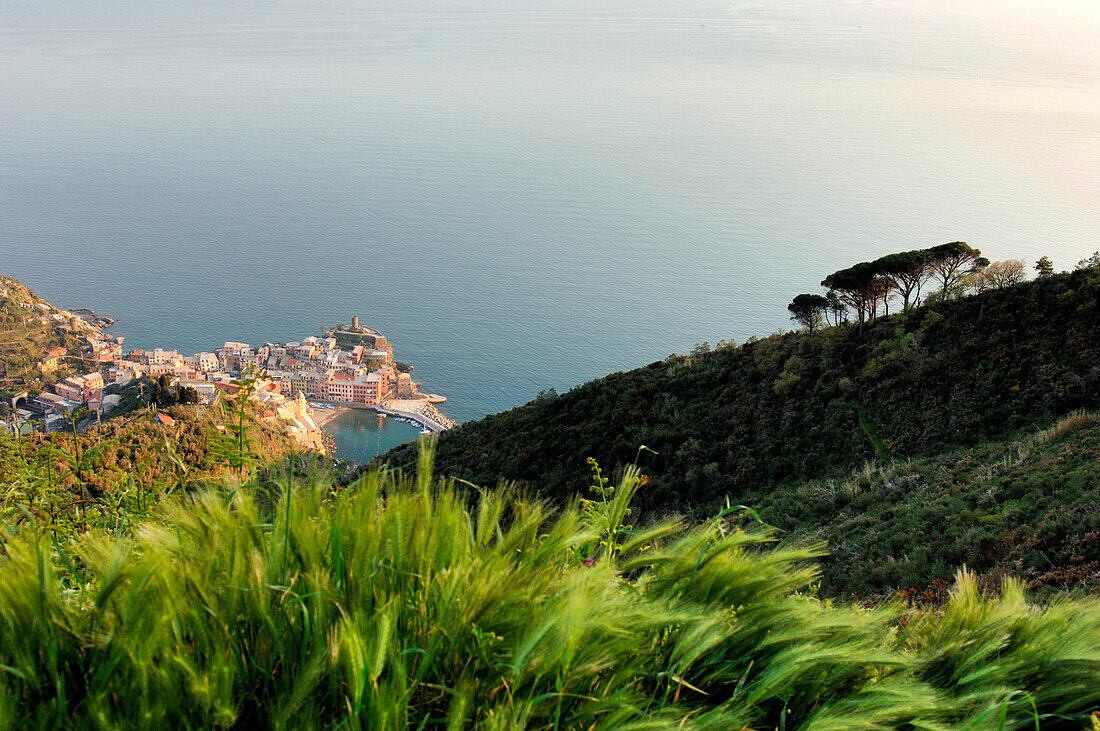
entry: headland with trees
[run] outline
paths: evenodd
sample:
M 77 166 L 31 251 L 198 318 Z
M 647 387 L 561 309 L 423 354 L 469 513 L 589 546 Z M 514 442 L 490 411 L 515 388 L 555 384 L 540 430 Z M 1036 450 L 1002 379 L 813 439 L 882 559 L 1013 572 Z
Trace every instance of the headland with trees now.
M 899 300 L 903 311 L 919 305 L 930 284 L 938 284 L 938 288 L 925 295 L 926 301 L 946 300 L 1012 286 L 1025 280 L 1027 276 L 1024 261 L 1016 259 L 991 262 L 977 249 L 960 240 L 931 247 L 886 255 L 873 261 L 861 262 L 828 275 L 820 284 L 828 291 L 824 295 L 811 293 L 797 295 L 788 307 L 792 319 L 812 331 L 820 325 L 842 325 L 852 316 L 859 325 L 890 314 L 890 304 Z M 1049 258 L 1044 256 L 1037 261 L 1034 268 L 1039 278 L 1054 275 L 1054 268 Z M 1078 263 L 1078 268 L 1089 268 L 1097 257 L 1095 255 Z

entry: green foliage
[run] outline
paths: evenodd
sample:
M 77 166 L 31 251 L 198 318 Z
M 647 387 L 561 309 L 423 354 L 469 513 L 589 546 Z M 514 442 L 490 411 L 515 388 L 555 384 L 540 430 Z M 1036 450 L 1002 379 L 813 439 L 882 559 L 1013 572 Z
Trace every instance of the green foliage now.
M 880 276 L 880 268 L 876 262 L 862 262 L 848 268 L 832 273 L 821 282 L 822 286 L 838 294 L 841 301 L 855 310 L 860 324 L 869 318 L 873 318 L 877 305 L 878 293 L 877 280 Z
M 556 398 L 558 394 L 555 388 L 551 387 L 552 388 L 540 390 L 535 399 L 537 402 L 544 403 Z
M 1078 262 L 1076 269 L 1079 270 L 1095 270 L 1100 269 L 1100 251 L 1096 251 L 1090 256 Z
M 634 462 L 637 445 L 648 444 L 660 454 L 643 456 L 640 463 L 651 479 L 634 500 L 638 515 L 674 512 L 705 517 L 720 509 L 726 497 L 758 508 L 767 520 L 788 529 L 824 530 L 836 555 L 826 563 L 827 590 L 878 593 L 924 586 L 934 578 L 949 578 L 963 563 L 987 572 L 1021 573 L 1038 586 L 1057 588 L 1096 584 L 1100 562 L 1089 572 L 1089 562 L 1100 558 L 1086 540 L 1075 547 L 1068 541 L 1074 516 L 1082 520 L 1090 500 L 1100 499 L 1096 473 L 1088 468 L 1066 483 L 1061 467 L 1078 461 L 1032 463 L 1034 489 L 1044 489 L 1043 512 L 1009 511 L 1012 521 L 983 522 L 984 506 L 965 510 L 963 504 L 991 486 L 943 461 L 972 449 L 1015 449 L 1016 441 L 1078 409 L 1100 409 L 1100 318 L 1080 314 L 1100 300 L 1100 281 L 1092 283 L 1088 272 L 1057 275 L 941 305 L 916 308 L 870 324 L 861 335 L 847 327 L 773 337 L 686 358 L 678 356 L 583 385 L 550 401 L 534 403 L 461 426 L 438 439 L 437 464 L 442 473 L 482 484 L 515 479 L 560 505 L 590 484 L 581 455 L 592 455 L 610 473 Z M 877 488 L 857 507 L 875 518 L 837 518 L 833 503 L 806 499 L 805 486 L 841 481 L 870 461 L 888 466 L 891 460 L 935 469 L 920 484 L 942 486 L 943 495 L 928 503 L 925 495 Z M 414 458 L 407 446 L 385 456 L 391 464 L 405 464 Z M 1053 528 L 1056 551 L 1047 555 L 1041 537 Z M 999 553 L 993 546 L 1004 538 L 1019 547 Z M 894 525 L 888 536 L 874 529 L 879 525 Z M 1081 443 L 1086 456 L 1096 445 Z M 1061 505 L 1060 518 L 1046 516 Z
M 158 377 L 153 379 L 149 379 L 150 387 L 150 401 L 155 406 L 166 406 L 176 403 L 175 393 L 170 386 L 170 380 L 168 374 L 162 374 Z
M 797 355 L 791 355 L 784 363 L 783 368 L 773 385 L 773 392 L 779 396 L 786 396 L 790 394 L 795 387 L 802 379 L 802 375 L 805 371 L 805 362 Z
M 918 659 L 918 678 L 953 696 L 972 712 L 976 727 L 1025 728 L 1084 728 L 1084 719 L 1074 717 L 1074 708 L 1100 705 L 1100 687 L 1093 672 L 1100 660 L 1100 648 L 1092 640 L 1100 626 L 1100 618 L 1084 607 L 1096 607 L 1094 602 L 1078 603 L 1059 598 L 1041 607 L 1029 604 L 1019 583 L 1006 580 L 996 601 L 982 595 L 973 576 L 963 571 L 951 599 L 939 613 L 922 615 L 907 625 L 901 637 Z M 1014 709 L 1017 721 L 1011 721 Z
M 235 410 L 225 425 L 225 436 L 214 446 L 214 452 L 221 461 L 235 469 L 239 480 L 243 483 L 255 467 L 264 463 L 265 455 L 255 449 L 249 437 L 249 432 L 253 430 L 252 416 L 249 412 L 250 398 L 255 389 L 259 374 L 232 382 L 241 388 L 236 398 Z
M 941 287 L 944 292 L 951 291 L 958 282 L 964 275 L 973 273 L 988 265 L 989 261 L 981 256 L 980 250 L 975 249 L 964 242 L 956 241 L 932 247 L 928 250 L 931 257 L 932 268 L 940 278 Z
M 1100 408 L 1100 318 L 1079 316 L 1079 308 L 1100 302 L 1100 284 L 1090 284 L 1087 272 L 1057 275 L 941 305 L 917 308 L 868 325 L 862 335 L 848 327 L 776 336 L 687 358 L 678 356 L 581 385 L 551 400 L 536 402 L 463 425 L 440 436 L 436 455 L 442 473 L 486 485 L 501 479 L 522 481 L 542 495 L 563 500 L 587 488 L 587 467 L 578 455 L 591 455 L 611 472 L 633 462 L 638 444 L 647 444 L 661 454 L 643 456 L 642 465 L 653 480 L 637 498 L 640 509 L 713 513 L 727 494 L 742 503 L 744 494 L 762 493 L 808 480 L 841 476 L 880 455 L 860 421 L 860 413 L 896 459 L 922 456 L 1035 430 L 1078 408 Z M 385 455 L 392 465 L 414 460 L 412 446 Z
M 626 469 L 618 487 L 610 487 L 610 478 L 604 476 L 596 460 L 589 458 L 588 462 L 592 471 L 592 484 L 589 489 L 597 499 L 581 499 L 580 504 L 584 524 L 597 536 L 590 546 L 583 546 L 581 553 L 586 556 L 585 565 L 590 565 L 599 558 L 611 562 L 621 551 L 620 534 L 632 532 L 634 526 L 625 523 L 631 512 L 629 506 L 639 487 L 648 482 L 648 477 L 644 477 L 636 466 L 632 465 Z
M 1034 268 L 1037 274 L 1037 277 L 1042 278 L 1050 276 L 1054 274 L 1054 269 L 1052 261 L 1046 256 L 1044 256 L 1035 262 Z
M 1007 583 L 999 596 L 981 592 L 965 573 L 944 608 L 934 611 L 885 606 L 873 609 L 813 598 L 815 547 L 774 546 L 771 531 L 741 528 L 722 517 L 691 529 L 673 521 L 622 534 L 619 549 L 589 563 L 576 551 L 600 534 L 576 502 L 557 512 L 499 489 L 468 497 L 433 479 L 427 453 L 415 478 L 375 470 L 344 492 L 323 480 L 285 484 L 273 504 L 233 485 L 178 498 L 124 542 L 95 530 L 69 545 L 29 539 L 9 542 L 0 563 L 0 726 L 23 728 L 347 727 L 380 729 L 418 727 L 634 729 L 651 728 L 910 729 L 1083 727 L 1100 702 L 1100 606 L 1095 600 L 1063 601 L 1041 608 L 1027 602 L 1017 584 Z M 611 492 L 600 476 L 601 494 L 613 501 L 630 491 L 622 482 Z
M 950 580 L 959 567 L 968 566 L 986 586 L 994 586 L 1005 576 L 1017 576 L 1031 589 L 1047 592 L 1096 589 L 1100 564 L 1100 519 L 1094 507 L 1100 496 L 1100 418 L 1078 412 L 1039 432 L 916 460 L 890 461 L 887 455 L 840 478 L 814 480 L 780 490 L 754 492 L 742 498 L 782 530 L 789 540 L 826 541 L 831 554 L 822 561 L 822 589 L 826 594 L 867 596 L 923 591 L 935 582 Z
M 62 539 L 97 527 L 121 536 L 136 521 L 147 518 L 157 503 L 174 492 L 192 490 L 210 480 L 223 478 L 232 473 L 238 481 L 245 481 L 257 468 L 284 458 L 294 450 L 294 445 L 280 430 L 257 424 L 244 399 L 239 399 L 233 412 L 223 405 L 201 410 L 193 406 L 170 406 L 166 412 L 176 422 L 170 428 L 154 422 L 152 412 L 143 410 L 104 423 L 83 434 L 61 432 L 18 437 L 0 434 L 0 521 L 16 532 L 29 530 Z M 250 434 L 242 441 L 237 432 Z
M 934 275 L 940 278 L 941 290 L 928 298 L 926 302 L 944 301 L 961 297 L 972 289 L 979 291 L 1018 283 L 1023 277 L 1022 262 L 999 262 L 987 277 L 980 276 L 990 264 L 979 251 L 962 242 L 952 242 L 929 248 L 890 254 L 871 262 L 862 262 L 830 274 L 820 284 L 828 289 L 835 302 L 852 307 L 856 312 L 860 324 L 878 317 L 880 304 L 885 314 L 889 315 L 889 302 L 900 294 L 904 310 L 919 304 L 921 290 Z
M 815 294 L 798 294 L 788 306 L 788 310 L 791 314 L 791 319 L 797 321 L 812 333 L 817 325 L 822 321 L 829 307 L 829 302 L 826 297 Z
M 903 307 L 907 309 L 911 304 L 915 305 L 919 302 L 920 290 L 932 275 L 935 256 L 931 250 L 913 250 L 884 256 L 875 262 L 878 273 L 888 279 L 892 285 L 903 297 Z

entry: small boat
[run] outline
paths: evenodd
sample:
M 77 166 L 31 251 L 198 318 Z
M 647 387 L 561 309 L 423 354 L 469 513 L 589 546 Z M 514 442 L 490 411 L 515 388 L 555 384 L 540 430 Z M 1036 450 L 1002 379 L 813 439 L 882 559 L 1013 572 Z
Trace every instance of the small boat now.
M 378 416 L 380 419 L 384 419 L 387 418 L 387 414 L 380 412 L 378 412 Z
M 431 434 L 432 432 L 430 429 L 426 428 L 422 428 L 420 431 L 421 434 Z

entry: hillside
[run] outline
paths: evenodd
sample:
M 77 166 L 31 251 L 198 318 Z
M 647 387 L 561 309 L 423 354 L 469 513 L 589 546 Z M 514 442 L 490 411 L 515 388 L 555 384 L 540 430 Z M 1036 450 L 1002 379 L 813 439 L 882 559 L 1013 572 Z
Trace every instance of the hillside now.
M 587 456 L 610 468 L 633 462 L 642 444 L 659 453 L 642 455 L 640 463 L 653 478 L 643 501 L 648 507 L 711 512 L 727 494 L 735 499 L 748 490 L 845 473 L 870 459 L 916 456 L 1044 426 L 1073 410 L 1100 405 L 1100 287 L 1094 274 L 1082 270 L 891 316 L 867 326 L 861 335 L 854 326 L 830 328 L 812 335 L 796 331 L 695 356 L 674 356 L 633 371 L 612 374 L 569 391 L 466 424 L 441 436 L 436 451 L 441 471 L 484 485 L 501 479 L 522 481 L 536 488 L 555 484 L 576 492 L 587 486 Z M 408 462 L 416 449 L 410 444 L 385 456 L 393 464 Z
M 238 440 L 236 431 L 241 415 L 237 404 L 222 401 L 210 407 L 172 406 L 160 410 L 143 408 L 75 435 L 67 432 L 37 433 L 17 437 L 0 433 L 0 526 L 25 524 L 56 536 L 95 527 L 117 531 L 155 512 L 159 502 L 175 492 L 194 490 L 208 483 L 255 477 L 263 484 L 265 470 L 276 464 L 274 471 L 281 474 L 298 460 L 316 461 L 326 473 L 330 467 L 325 459 L 302 456 L 289 460 L 298 451 L 294 443 L 281 429 L 258 421 L 250 404 L 244 410 L 244 440 Z
M 814 334 L 787 333 L 698 355 L 673 357 L 633 371 L 618 373 L 448 431 L 437 442 L 437 466 L 443 473 L 482 485 L 514 480 L 554 500 L 585 491 L 590 482 L 586 457 L 594 457 L 609 471 L 637 460 L 652 480 L 637 501 L 643 511 L 714 515 L 726 499 L 763 509 L 769 523 L 823 532 L 842 567 L 844 551 L 895 562 L 899 545 L 876 532 L 862 532 L 854 541 L 841 539 L 835 519 L 836 506 L 804 496 L 822 481 L 844 479 L 870 461 L 885 465 L 912 459 L 926 472 L 897 488 L 898 496 L 847 509 L 852 522 L 875 526 L 892 500 L 913 523 L 907 530 L 936 531 L 913 517 L 912 504 L 922 504 L 926 520 L 959 506 L 944 497 L 962 480 L 968 495 L 983 484 L 959 466 L 970 448 L 990 458 L 1076 409 L 1095 409 L 1100 403 L 1100 279 L 1093 271 L 1077 271 L 957 300 L 927 305 L 866 325 L 829 328 Z M 904 562 L 854 585 L 837 581 L 835 588 L 865 591 L 928 584 L 930 566 L 946 578 L 961 561 L 981 564 L 995 542 L 1013 537 L 979 527 L 953 545 L 945 535 L 919 546 L 924 558 L 908 569 Z M 1097 471 L 1091 462 L 1079 477 L 1090 501 L 1097 497 Z M 1095 448 L 1095 429 L 1082 430 L 1070 451 L 1079 454 Z M 405 446 L 385 456 L 392 465 L 410 462 L 415 447 Z M 1071 577 L 1036 578 L 1043 585 L 1073 584 Z M 924 505 L 926 488 L 941 496 L 934 505 Z M 826 564 L 826 579 L 840 576 Z M 1021 499 L 1011 489 L 1000 498 Z M 1039 573 L 1038 558 L 1027 569 Z M 658 453 L 638 452 L 642 444 Z M 985 515 L 986 528 L 998 522 Z M 936 546 L 952 548 L 941 555 Z
M 795 486 L 751 492 L 743 497 L 763 519 L 781 529 L 783 538 L 796 542 L 825 542 L 830 553 L 822 559 L 822 588 L 827 594 L 869 596 L 898 592 L 911 597 L 940 598 L 957 570 L 964 566 L 986 578 L 985 586 L 994 588 L 1005 575 L 1022 579 L 1030 589 L 1044 592 L 1100 588 L 1100 416 L 1077 413 L 1062 419 L 1048 429 L 930 457 L 864 466 L 843 479 L 812 480 Z
M 152 407 L 137 399 L 133 411 L 80 434 L 52 433 L 0 438 L 0 727 L 406 727 L 499 728 L 1083 728 L 1100 704 L 1100 604 L 1095 596 L 1028 597 L 1025 591 L 1094 587 L 1099 571 L 1100 420 L 1091 411 L 1053 416 L 1096 403 L 1096 284 L 1075 275 L 896 317 L 866 329 L 783 335 L 614 376 L 458 430 L 439 443 L 453 454 L 494 420 L 556 418 L 540 430 L 492 436 L 512 465 L 534 454 L 558 471 L 526 480 L 549 497 L 567 496 L 593 483 L 586 454 L 611 467 L 631 462 L 642 442 L 659 450 L 584 502 L 538 503 L 510 490 L 462 491 L 434 474 L 430 450 L 417 455 L 417 470 L 370 470 L 349 485 L 325 459 L 293 454 L 285 434 L 258 422 L 248 400 Z M 733 433 L 744 437 L 742 472 L 724 472 L 709 444 L 729 450 Z M 724 485 L 733 497 L 754 507 L 762 521 L 735 506 L 713 517 Z M 651 519 L 673 504 L 711 520 Z M 861 603 L 841 594 L 871 597 L 900 590 L 901 601 Z M 617 427 L 613 420 L 641 409 L 648 400 L 662 405 Z M 768 466 L 754 481 L 748 464 Z M 630 512 L 643 499 L 648 516 Z
M 43 373 L 38 364 L 52 351 L 68 353 L 78 351 L 78 343 L 59 330 L 48 316 L 59 311 L 15 279 L 0 276 L 0 397 L 6 397 L 24 389 L 38 390 L 75 372 L 75 365 L 70 361 L 61 361 L 53 372 Z

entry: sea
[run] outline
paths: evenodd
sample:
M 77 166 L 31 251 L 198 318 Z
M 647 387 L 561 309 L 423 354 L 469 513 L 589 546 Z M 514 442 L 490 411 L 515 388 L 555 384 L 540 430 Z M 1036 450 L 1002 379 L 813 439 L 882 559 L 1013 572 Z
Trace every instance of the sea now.
M 424 389 L 449 397 L 443 412 L 462 421 L 523 404 L 547 388 L 563 391 L 585 381 L 709 344 L 790 329 L 786 304 L 835 269 L 892 252 L 963 239 L 992 259 L 1049 257 L 1064 270 L 1100 247 L 1100 6 L 1096 0 L 168 0 L 0 0 L 0 272 L 17 277 L 59 307 L 88 307 L 115 318 L 128 347 L 209 350 L 228 339 L 258 343 L 299 339 L 354 317 L 387 335 Z M 418 435 L 418 429 L 357 411 L 332 422 L 341 456 L 361 460 Z

